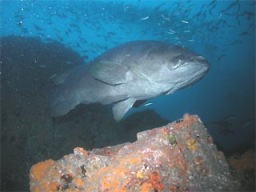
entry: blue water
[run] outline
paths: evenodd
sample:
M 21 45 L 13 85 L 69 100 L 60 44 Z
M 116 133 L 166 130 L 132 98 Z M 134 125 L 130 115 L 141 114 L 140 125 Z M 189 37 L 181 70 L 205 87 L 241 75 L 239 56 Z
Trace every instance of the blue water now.
M 157 114 L 171 122 L 182 117 L 183 113 L 198 114 L 205 124 L 216 143 L 222 146 L 221 148 L 232 153 L 238 148 L 248 146 L 252 147 L 255 140 L 255 30 L 256 26 L 255 19 L 255 1 L 228 1 L 219 0 L 213 1 L 195 1 L 191 0 L 181 1 L 154 0 L 148 1 L 144 0 L 116 1 L 71 1 L 1 0 L 1 20 L 0 37 L 16 36 L 21 37 L 37 37 L 44 43 L 58 42 L 75 52 L 82 58 L 85 64 L 109 49 L 122 43 L 134 40 L 158 40 L 187 47 L 205 57 L 209 62 L 211 67 L 207 75 L 200 81 L 192 86 L 176 92 L 172 95 L 158 97 L 150 100 L 154 104 L 130 110 L 126 117 L 147 109 L 153 109 Z M 47 54 L 44 59 L 47 63 Z

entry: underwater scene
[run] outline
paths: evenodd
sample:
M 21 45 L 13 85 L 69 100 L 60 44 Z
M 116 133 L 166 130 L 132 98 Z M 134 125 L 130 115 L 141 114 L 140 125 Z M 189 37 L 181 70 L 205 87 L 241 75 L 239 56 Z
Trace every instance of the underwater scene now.
M 251 0 L 75 0 L 0 0 L 0 54 L 1 72 L 1 191 L 159 191 L 255 191 L 255 33 L 256 25 L 255 18 L 256 2 Z M 187 151 L 184 159 L 176 162 L 186 162 L 187 168 L 193 164 L 185 161 L 191 158 L 197 149 L 202 149 L 200 158 L 196 155 L 194 165 L 201 165 L 204 160 L 210 165 L 214 161 L 202 155 L 206 149 L 203 144 L 207 139 L 198 141 L 201 147 L 195 147 L 195 141 L 187 138 L 188 133 L 181 126 L 194 127 L 189 122 L 196 123 L 193 134 L 198 138 L 198 133 L 207 137 L 215 148 L 208 151 L 220 151 L 224 154 L 217 157 L 237 168 L 233 173 L 235 180 L 239 181 L 239 187 L 230 180 L 228 174 L 213 181 L 215 187 L 220 180 L 231 182 L 232 187 L 224 185 L 220 188 L 208 187 L 206 182 L 200 186 L 188 185 L 178 179 L 173 182 L 173 178 L 186 178 L 180 171 L 173 175 L 169 172 L 161 175 L 154 163 L 143 164 L 143 169 L 133 168 L 135 178 L 119 188 L 108 180 L 94 179 L 102 181 L 97 188 L 93 180 L 92 167 L 109 165 L 112 160 L 104 164 L 100 160 L 89 168 L 79 163 L 81 178 L 76 178 L 74 173 L 60 174 L 59 178 L 62 184 L 56 184 L 57 180 L 43 184 L 41 173 L 57 160 L 74 151 L 77 159 L 82 154 L 88 159 L 88 154 L 97 154 L 99 159 L 106 158 L 97 149 L 112 146 L 119 146 L 110 152 L 116 154 L 120 149 L 120 145 L 149 137 L 138 133 L 164 126 L 174 121 L 167 130 L 181 129 L 179 132 L 168 133 L 168 143 L 178 158 L 184 140 Z M 225 166 L 220 170 L 229 170 L 228 164 L 222 163 L 213 165 L 205 172 L 198 168 L 194 170 L 206 174 L 218 174 L 218 167 Z M 149 146 L 155 142 L 146 140 L 140 147 Z M 92 183 L 92 189 L 80 179 L 85 178 Z M 188 177 L 195 183 L 201 180 L 195 176 Z M 48 164 L 40 164 L 36 171 L 32 166 L 43 161 Z M 169 186 L 169 181 L 177 184 Z

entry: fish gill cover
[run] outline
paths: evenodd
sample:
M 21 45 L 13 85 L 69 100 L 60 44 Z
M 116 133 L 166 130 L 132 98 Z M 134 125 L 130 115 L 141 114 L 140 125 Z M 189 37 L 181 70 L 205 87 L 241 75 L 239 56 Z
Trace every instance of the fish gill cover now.
M 249 148 L 254 148 L 255 136 L 255 1 L 242 1 L 238 0 L 226 1 L 215 0 L 209 1 L 194 1 L 190 0 L 178 1 L 157 0 L 147 1 L 143 0 L 133 1 L 45 1 L 22 0 L 12 1 L 2 0 L 0 4 L 1 67 L 1 146 L 2 150 L 1 163 L 1 190 L 28 190 L 28 178 L 24 177 L 33 163 L 49 158 L 58 158 L 68 153 L 76 146 L 82 146 L 88 149 L 135 140 L 136 132 L 163 125 L 182 116 L 186 112 L 199 114 L 218 147 L 227 154 L 233 154 L 237 152 L 243 152 Z M 49 114 L 48 103 L 52 90 L 57 87 L 54 83 L 63 81 L 65 74 L 76 65 L 87 64 L 106 51 L 118 45 L 135 40 L 154 40 L 185 47 L 205 57 L 212 66 L 205 78 L 194 86 L 177 92 L 172 95 L 160 97 L 140 103 L 139 107 L 130 110 L 123 121 L 116 123 L 113 119 L 110 109 L 97 104 L 86 106 L 80 106 L 66 116 L 52 119 Z

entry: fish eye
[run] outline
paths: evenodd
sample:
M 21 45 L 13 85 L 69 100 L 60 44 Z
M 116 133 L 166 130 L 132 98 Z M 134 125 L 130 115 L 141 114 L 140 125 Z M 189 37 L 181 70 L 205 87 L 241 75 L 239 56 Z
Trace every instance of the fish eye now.
M 184 57 L 182 55 L 178 55 L 180 56 L 177 56 L 169 60 L 169 62 L 171 66 L 172 69 L 176 69 L 177 68 L 185 63 Z
M 175 69 L 182 65 L 183 63 L 184 65 L 184 61 L 180 59 L 179 59 L 176 64 L 174 64 L 173 68 Z

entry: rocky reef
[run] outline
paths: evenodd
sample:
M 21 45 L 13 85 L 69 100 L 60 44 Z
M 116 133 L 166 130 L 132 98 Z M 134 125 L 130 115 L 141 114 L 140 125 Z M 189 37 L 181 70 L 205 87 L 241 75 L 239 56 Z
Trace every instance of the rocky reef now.
M 165 126 L 137 133 L 137 141 L 118 145 L 105 147 L 89 151 L 79 147 L 75 148 L 72 154 L 67 155 L 56 161 L 50 159 L 36 164 L 31 167 L 30 174 L 30 191 L 36 191 L 109 191 L 113 192 L 130 191 L 132 192 L 141 191 L 145 192 L 158 191 L 234 191 L 240 188 L 239 182 L 234 180 L 232 176 L 227 162 L 223 153 L 218 151 L 206 129 L 198 116 L 186 114 L 182 118 Z

